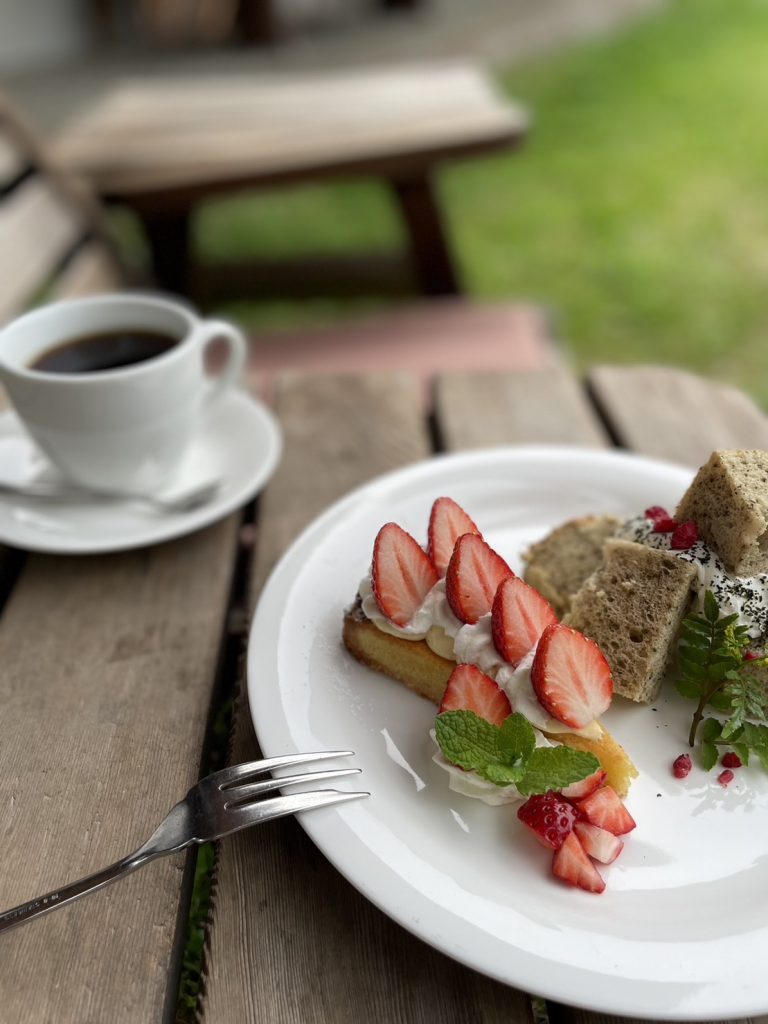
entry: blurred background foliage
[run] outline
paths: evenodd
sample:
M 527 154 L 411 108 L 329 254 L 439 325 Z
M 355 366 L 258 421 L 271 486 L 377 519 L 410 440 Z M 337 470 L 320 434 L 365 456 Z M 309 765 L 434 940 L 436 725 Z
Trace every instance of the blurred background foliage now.
M 765 111 L 768 106 L 768 3 L 764 0 L 673 0 L 667 6 L 605 38 L 571 45 L 553 55 L 530 60 L 498 74 L 499 86 L 529 107 L 536 123 L 526 148 L 517 154 L 477 161 L 446 170 L 440 179 L 454 240 L 469 292 L 473 297 L 534 299 L 552 311 L 556 328 L 581 367 L 597 361 L 673 362 L 738 383 L 768 402 L 768 289 L 768 135 Z M 393 241 L 396 228 L 385 189 L 366 182 L 261 193 L 208 204 L 197 220 L 198 243 L 210 258 L 316 251 Z M 299 304 L 240 304 L 230 310 L 254 328 L 318 323 L 359 312 L 360 306 L 325 301 Z

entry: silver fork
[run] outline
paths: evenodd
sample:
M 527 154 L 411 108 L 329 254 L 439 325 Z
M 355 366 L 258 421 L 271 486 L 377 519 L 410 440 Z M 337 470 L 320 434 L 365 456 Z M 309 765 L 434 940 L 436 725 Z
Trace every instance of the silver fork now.
M 189 846 L 215 840 L 250 826 L 298 812 L 351 801 L 370 795 L 366 792 L 323 789 L 262 799 L 265 794 L 294 785 L 358 774 L 359 768 L 333 769 L 254 781 L 256 777 L 277 768 L 298 766 L 331 758 L 353 756 L 351 751 L 327 751 L 276 757 L 226 768 L 203 779 L 189 791 L 184 799 L 174 806 L 150 838 L 135 852 L 98 872 L 18 906 L 0 915 L 0 933 L 100 889 L 155 859 L 181 850 Z

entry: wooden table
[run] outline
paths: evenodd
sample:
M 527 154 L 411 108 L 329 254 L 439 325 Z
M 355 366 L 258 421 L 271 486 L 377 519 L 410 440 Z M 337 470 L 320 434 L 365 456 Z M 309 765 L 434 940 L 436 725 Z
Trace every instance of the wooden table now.
M 286 435 L 285 459 L 259 503 L 194 536 L 155 548 L 108 557 L 59 558 L 3 552 L 0 630 L 0 907 L 4 908 L 102 866 L 136 846 L 207 765 L 213 727 L 242 674 L 239 662 L 251 609 L 271 568 L 297 532 L 336 497 L 375 475 L 429 455 L 438 443 L 448 451 L 499 444 L 543 442 L 622 447 L 696 466 L 716 447 L 768 447 L 768 421 L 745 395 L 680 372 L 656 368 L 599 368 L 583 384 L 565 370 L 443 377 L 436 382 L 434 419 L 426 415 L 421 387 L 407 375 L 346 377 L 293 375 L 279 379 L 274 401 Z M 531 998 L 458 965 L 402 930 L 351 888 L 290 819 L 232 837 L 219 844 L 206 946 L 205 991 L 198 1010 L 202 1024 L 354 1024 L 364 1018 L 387 1024 L 531 1023 Z M 173 1020 L 190 895 L 193 857 L 159 861 L 107 890 L 4 936 L 0 942 L 0 1021 L 6 1024 L 58 1021 L 138 1024 Z M 258 756 L 248 711 L 241 696 L 234 710 L 230 757 L 234 762 Z M 549 1005 L 551 1022 L 604 1024 L 609 1018 Z
M 527 115 L 498 92 L 483 71 L 466 63 L 306 75 L 207 76 L 118 83 L 66 128 L 51 150 L 61 165 L 88 178 L 103 199 L 129 206 L 142 220 L 152 249 L 154 280 L 167 289 L 206 303 L 234 296 L 258 297 L 417 292 L 429 295 L 458 294 L 462 289 L 434 184 L 435 173 L 445 162 L 509 148 L 520 142 L 527 131 Z M 304 254 L 295 259 L 199 266 L 192 258 L 191 217 L 200 201 L 246 188 L 289 185 L 358 176 L 379 179 L 388 187 L 402 219 L 405 250 L 395 253 Z

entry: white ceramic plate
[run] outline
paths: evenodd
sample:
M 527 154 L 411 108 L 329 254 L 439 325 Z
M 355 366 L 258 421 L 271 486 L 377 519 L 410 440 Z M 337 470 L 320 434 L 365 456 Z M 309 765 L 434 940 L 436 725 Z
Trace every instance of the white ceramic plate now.
M 690 470 L 614 452 L 525 448 L 492 450 L 435 459 L 384 477 L 332 507 L 303 534 L 280 563 L 265 590 L 254 621 L 248 656 L 249 694 L 257 734 L 265 755 L 327 749 L 352 749 L 364 773 L 347 787 L 371 790 L 369 799 L 304 815 L 302 825 L 325 854 L 355 886 L 396 921 L 447 954 L 510 985 L 569 1004 L 611 1013 L 670 1019 L 721 1019 L 768 1011 L 768 919 L 763 908 L 768 885 L 768 783 L 758 768 L 741 769 L 727 791 L 697 767 L 683 783 L 671 777 L 671 762 L 683 750 L 693 705 L 669 691 L 650 709 L 617 699 L 604 719 L 641 771 L 627 802 L 638 823 L 618 861 L 603 871 L 608 887 L 600 897 L 561 885 L 550 874 L 550 856 L 516 819 L 514 807 L 494 808 L 450 792 L 444 773 L 432 763 L 428 733 L 436 709 L 396 683 L 357 664 L 339 642 L 342 616 L 369 566 L 374 536 L 384 521 L 394 520 L 423 540 L 432 499 L 448 493 L 468 510 L 492 545 L 518 569 L 520 550 L 555 524 L 575 515 L 597 512 L 631 515 L 654 503 L 672 508 L 692 477 Z
M 227 392 L 207 412 L 198 434 L 177 473 L 163 493 L 170 495 L 184 492 L 210 479 L 221 479 L 221 486 L 209 504 L 189 512 L 167 514 L 137 503 L 68 504 L 0 495 L 0 542 L 27 550 L 59 554 L 91 554 L 128 550 L 176 538 L 205 527 L 243 505 L 261 489 L 273 473 L 283 450 L 280 429 L 271 414 L 259 403 L 240 391 Z M 0 480 L 20 483 L 34 479 L 55 479 L 57 474 L 27 434 L 16 415 L 10 411 L 0 415 Z

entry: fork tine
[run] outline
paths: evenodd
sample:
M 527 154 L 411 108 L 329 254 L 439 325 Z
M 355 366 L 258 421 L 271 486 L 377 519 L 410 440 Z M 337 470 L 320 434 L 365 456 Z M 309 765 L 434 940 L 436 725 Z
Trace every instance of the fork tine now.
M 357 774 L 361 773 L 361 768 L 345 768 L 343 769 L 333 769 L 317 772 L 309 772 L 296 775 L 276 778 L 270 778 L 260 781 L 230 786 L 224 791 L 230 800 L 224 805 L 226 809 L 241 805 L 263 794 L 288 786 Z
M 238 782 L 244 781 L 253 776 L 282 767 L 288 767 L 336 757 L 355 756 L 353 751 L 323 751 L 319 752 L 279 756 L 268 759 L 241 764 L 222 769 L 209 777 L 209 781 L 218 785 L 220 789 L 227 788 Z
M 308 793 L 300 793 L 276 797 L 248 805 L 231 808 L 227 811 L 226 820 L 229 826 L 208 839 L 217 839 L 247 827 L 299 812 L 361 799 L 371 794 L 363 791 L 345 792 L 334 790 L 321 790 Z

